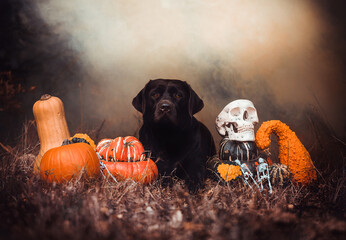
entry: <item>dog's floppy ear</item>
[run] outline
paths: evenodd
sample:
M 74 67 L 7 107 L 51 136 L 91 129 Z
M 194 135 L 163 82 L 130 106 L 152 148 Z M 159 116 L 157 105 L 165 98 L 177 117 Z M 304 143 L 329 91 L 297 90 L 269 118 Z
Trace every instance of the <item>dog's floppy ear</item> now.
M 201 99 L 200 98 L 195 91 L 191 88 L 189 84 L 186 83 L 187 87 L 188 85 L 189 93 L 189 112 L 191 116 L 200 111 L 204 106 L 203 100 Z
M 144 98 L 143 94 L 144 92 L 144 87 L 137 95 L 134 99 L 133 98 L 132 104 L 135 108 L 138 111 L 142 113 L 143 113 L 143 110 L 144 106 L 143 101 L 145 101 Z
M 146 89 L 149 83 L 153 81 L 151 79 L 145 86 L 137 95 L 134 99 L 133 98 L 132 104 L 135 108 L 137 110 L 142 113 L 144 113 L 146 105 L 146 101 L 145 97 Z

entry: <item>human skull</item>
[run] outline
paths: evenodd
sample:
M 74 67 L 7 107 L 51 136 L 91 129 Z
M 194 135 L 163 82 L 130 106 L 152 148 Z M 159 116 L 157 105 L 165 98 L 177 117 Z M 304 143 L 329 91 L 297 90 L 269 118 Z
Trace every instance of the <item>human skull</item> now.
M 229 104 L 225 106 L 216 119 L 216 127 L 219 134 L 223 136 L 228 136 L 229 140 L 242 141 L 255 141 L 254 125 L 259 122 L 257 112 L 253 104 L 250 100 L 243 99 L 239 99 L 229 103 Z

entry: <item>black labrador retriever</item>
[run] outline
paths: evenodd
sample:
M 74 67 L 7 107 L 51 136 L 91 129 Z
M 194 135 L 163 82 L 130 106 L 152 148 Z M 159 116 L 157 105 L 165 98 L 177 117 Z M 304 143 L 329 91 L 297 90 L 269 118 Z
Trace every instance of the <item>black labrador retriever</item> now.
M 206 161 L 208 157 L 212 156 L 216 153 L 214 141 L 211 134 L 207 128 L 193 116 L 203 108 L 204 103 L 190 86 L 189 84 L 180 80 L 166 79 L 157 79 L 149 81 L 133 100 L 132 104 L 137 110 L 143 114 L 143 124 L 139 132 L 139 139 L 143 144 L 145 149 L 150 150 L 153 158 L 156 158 L 159 172 L 161 176 L 176 176 L 185 180 L 190 191 L 194 192 L 203 185 L 206 173 Z

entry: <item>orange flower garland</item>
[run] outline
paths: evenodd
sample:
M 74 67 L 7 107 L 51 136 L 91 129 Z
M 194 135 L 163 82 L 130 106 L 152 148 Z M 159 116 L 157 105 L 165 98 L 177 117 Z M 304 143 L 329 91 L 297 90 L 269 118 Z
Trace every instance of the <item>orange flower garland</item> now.
M 279 153 L 279 158 L 281 163 L 287 165 L 293 176 L 293 180 L 296 182 L 306 184 L 310 183 L 317 178 L 316 175 L 316 171 L 312 161 L 310 155 L 298 138 L 294 132 L 285 124 L 278 120 L 272 120 L 263 123 L 259 129 L 256 134 L 256 144 L 258 148 L 262 150 L 269 148 L 271 141 L 269 137 L 273 132 L 278 137 Z

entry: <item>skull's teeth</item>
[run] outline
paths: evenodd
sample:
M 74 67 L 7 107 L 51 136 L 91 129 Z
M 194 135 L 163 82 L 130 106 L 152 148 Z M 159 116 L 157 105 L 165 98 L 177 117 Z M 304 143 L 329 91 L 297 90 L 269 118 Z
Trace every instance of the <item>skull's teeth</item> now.
M 253 132 L 253 128 L 249 127 L 239 127 L 237 130 L 238 133 L 249 132 Z

